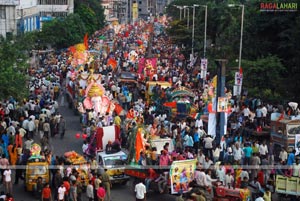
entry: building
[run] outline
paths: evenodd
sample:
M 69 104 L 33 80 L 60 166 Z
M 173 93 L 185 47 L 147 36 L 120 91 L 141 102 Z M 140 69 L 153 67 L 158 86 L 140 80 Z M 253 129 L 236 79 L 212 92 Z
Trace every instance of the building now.
M 165 7 L 173 1 L 174 0 L 102 0 L 101 4 L 104 9 L 104 13 L 106 21 L 111 21 L 108 19 L 114 18 L 118 18 L 119 22 L 119 23 L 132 22 L 137 20 L 133 18 L 139 18 L 146 19 L 151 16 L 156 16 L 165 12 Z
M 17 1 L 11 0 L 0 0 L 0 35 L 1 35 L 5 38 L 9 37 L 16 34 L 17 32 L 16 11 L 16 7 L 18 3 Z
M 69 14 L 74 12 L 74 0 L 0 0 L 0 35 L 5 37 L 8 35 L 14 35 L 41 29 L 43 22 L 52 20 L 53 18 L 60 17 L 64 17 Z
M 74 12 L 74 0 L 37 0 L 37 8 L 39 12 L 41 27 L 43 22 L 52 20 L 54 18 L 61 17 L 65 17 L 69 14 Z M 28 0 L 24 0 L 26 1 Z
M 16 12 L 17 30 L 17 34 L 21 34 L 25 32 L 30 32 L 36 30 L 40 30 L 40 20 L 39 11 L 37 5 L 37 0 L 19 0 L 19 2 L 16 8 Z

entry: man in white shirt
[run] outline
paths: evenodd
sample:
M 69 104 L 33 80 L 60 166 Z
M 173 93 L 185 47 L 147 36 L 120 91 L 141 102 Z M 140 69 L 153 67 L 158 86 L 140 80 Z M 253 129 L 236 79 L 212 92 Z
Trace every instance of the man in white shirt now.
M 296 160 L 296 162 L 297 163 L 293 164 L 293 169 L 292 167 L 293 171 L 293 176 L 295 177 L 299 177 L 300 166 L 299 161 L 300 160 Z
M 135 185 L 136 199 L 136 201 L 142 201 L 146 200 L 146 187 L 142 182 L 141 180 L 139 183 Z
M 3 178 L 5 187 L 7 193 L 13 194 L 12 193 L 12 184 L 11 179 L 12 181 L 11 177 L 11 173 L 12 174 L 10 169 L 6 169 L 3 173 L 4 179 Z
M 195 179 L 197 184 L 201 187 L 207 187 L 208 185 L 206 178 L 206 174 L 202 171 L 201 167 L 197 167 L 195 173 Z
M 259 147 L 259 152 L 262 157 L 266 157 L 268 153 L 268 146 L 267 146 L 265 141 L 264 140 L 263 145 L 262 143 Z
M 250 114 L 250 111 L 247 105 L 243 110 L 244 118 L 247 119 L 248 118 Z
M 233 152 L 234 160 L 237 165 L 240 165 L 242 160 L 241 161 L 243 154 L 243 150 L 240 148 L 239 143 L 235 143 L 235 146 L 233 148 Z
M 64 186 L 63 182 L 60 187 L 58 189 L 58 201 L 64 201 L 64 200 L 66 189 Z
M 202 119 L 198 118 L 197 119 L 195 123 L 195 127 L 198 128 L 203 127 L 203 123 Z
M 286 151 L 285 151 L 283 147 L 281 151 L 280 150 L 279 158 L 281 162 L 285 162 L 285 164 L 287 160 L 287 156 L 288 156 Z

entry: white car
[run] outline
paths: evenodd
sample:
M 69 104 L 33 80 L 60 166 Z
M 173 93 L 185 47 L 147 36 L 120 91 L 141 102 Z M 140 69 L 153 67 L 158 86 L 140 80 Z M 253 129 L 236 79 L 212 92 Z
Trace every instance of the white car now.
M 98 152 L 97 153 L 96 158 L 99 165 L 99 172 L 102 174 L 106 168 L 107 169 L 107 173 L 110 175 L 110 179 L 112 183 L 119 183 L 126 184 L 126 183 L 130 178 L 130 177 L 124 174 L 127 158 L 127 154 L 122 151 L 120 151 L 116 153 L 108 154 L 102 151 Z

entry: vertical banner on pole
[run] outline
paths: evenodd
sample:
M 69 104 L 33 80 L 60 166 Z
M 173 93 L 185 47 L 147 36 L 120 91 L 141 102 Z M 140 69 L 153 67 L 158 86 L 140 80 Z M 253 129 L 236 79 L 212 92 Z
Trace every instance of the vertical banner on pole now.
M 133 3 L 132 6 L 132 16 L 134 23 L 138 17 L 138 3 Z
M 207 69 L 207 59 L 201 59 L 201 77 L 202 79 L 206 79 Z
M 295 147 L 296 153 L 295 153 L 297 156 L 300 152 L 300 134 L 296 134 L 295 137 Z
M 235 72 L 235 85 L 241 86 L 242 84 L 243 78 L 243 74 L 238 73 L 240 72 Z

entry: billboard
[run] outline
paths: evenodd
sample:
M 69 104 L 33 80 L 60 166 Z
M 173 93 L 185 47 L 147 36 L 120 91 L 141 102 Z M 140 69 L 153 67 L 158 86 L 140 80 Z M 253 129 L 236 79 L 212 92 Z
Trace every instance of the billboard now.
M 196 160 L 183 160 L 179 161 L 173 161 L 173 162 L 170 169 L 171 189 L 171 193 L 173 194 L 184 193 L 188 191 L 188 185 L 194 178 L 194 174 L 196 167 Z

